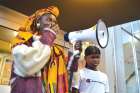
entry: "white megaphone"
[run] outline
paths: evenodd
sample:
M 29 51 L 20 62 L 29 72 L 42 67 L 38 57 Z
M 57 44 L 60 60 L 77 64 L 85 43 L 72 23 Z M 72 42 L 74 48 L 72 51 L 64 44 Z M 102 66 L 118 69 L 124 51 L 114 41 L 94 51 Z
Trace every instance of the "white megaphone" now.
M 88 29 L 80 30 L 81 31 L 76 31 L 67 33 L 64 35 L 64 39 L 65 41 L 73 43 L 73 42 L 80 41 L 90 41 L 97 42 L 98 44 L 101 48 L 105 48 L 106 47 L 108 43 L 109 37 L 108 29 L 104 22 L 100 19 L 99 19 L 96 25 Z

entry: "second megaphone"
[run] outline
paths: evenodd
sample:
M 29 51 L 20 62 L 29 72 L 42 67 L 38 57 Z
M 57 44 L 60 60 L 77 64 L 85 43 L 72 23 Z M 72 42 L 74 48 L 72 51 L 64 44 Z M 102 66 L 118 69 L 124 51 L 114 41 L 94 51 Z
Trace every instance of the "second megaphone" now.
M 73 42 L 80 41 L 90 41 L 97 42 L 101 48 L 105 48 L 107 46 L 109 38 L 109 35 L 107 27 L 104 22 L 100 19 L 101 20 L 98 20 L 97 24 L 94 26 L 88 29 L 86 29 L 78 31 L 71 32 L 67 33 L 64 35 L 64 39 L 65 41 L 73 43 Z

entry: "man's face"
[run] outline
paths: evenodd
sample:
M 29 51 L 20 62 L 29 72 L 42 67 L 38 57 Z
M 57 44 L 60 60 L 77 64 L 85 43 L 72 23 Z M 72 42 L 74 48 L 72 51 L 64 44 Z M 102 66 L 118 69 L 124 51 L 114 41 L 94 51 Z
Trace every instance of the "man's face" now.
M 77 50 L 82 51 L 82 42 L 81 41 L 77 41 L 74 46 L 74 49 Z
M 90 54 L 92 55 L 85 56 L 86 64 L 88 66 L 92 68 L 95 68 L 99 65 L 100 61 L 100 55 L 98 54 Z

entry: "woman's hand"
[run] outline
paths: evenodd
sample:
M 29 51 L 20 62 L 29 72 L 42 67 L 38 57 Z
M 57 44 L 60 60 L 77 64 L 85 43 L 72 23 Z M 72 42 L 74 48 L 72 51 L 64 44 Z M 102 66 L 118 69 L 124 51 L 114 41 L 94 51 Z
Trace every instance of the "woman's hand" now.
M 41 36 L 40 41 L 44 44 L 46 44 L 52 46 L 54 42 L 54 41 L 56 38 L 56 33 L 54 32 L 50 29 L 46 29 L 44 32 L 43 30 Z
M 58 24 L 54 24 L 56 25 L 52 25 L 50 29 L 53 29 L 51 30 L 55 31 L 56 34 L 58 34 L 60 30 L 60 28 Z

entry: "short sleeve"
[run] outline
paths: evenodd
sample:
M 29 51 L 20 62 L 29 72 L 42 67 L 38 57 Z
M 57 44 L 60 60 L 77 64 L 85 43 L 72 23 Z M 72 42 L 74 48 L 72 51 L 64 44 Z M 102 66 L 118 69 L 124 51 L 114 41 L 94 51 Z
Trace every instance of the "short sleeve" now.
M 72 86 L 74 88 L 79 89 L 81 79 L 80 72 L 78 71 L 73 73 Z
M 109 93 L 109 87 L 108 76 L 106 79 L 105 89 L 105 93 Z

